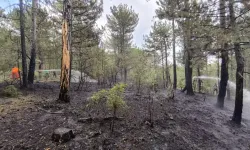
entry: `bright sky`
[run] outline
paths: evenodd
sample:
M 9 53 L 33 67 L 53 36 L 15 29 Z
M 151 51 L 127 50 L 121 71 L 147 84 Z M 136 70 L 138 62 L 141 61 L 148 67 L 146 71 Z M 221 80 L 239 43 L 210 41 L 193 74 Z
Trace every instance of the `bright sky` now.
M 104 0 L 104 11 L 101 18 L 97 21 L 98 25 L 105 25 L 107 21 L 106 19 L 106 15 L 109 14 L 110 14 L 110 7 L 114 5 L 118 5 L 121 3 L 129 5 L 127 6 L 132 6 L 135 12 L 139 14 L 139 21 L 137 26 L 133 35 L 134 37 L 134 42 L 137 46 L 142 47 L 143 41 L 143 35 L 148 34 L 152 24 L 153 26 L 153 18 L 155 15 L 155 9 L 157 8 L 156 1 L 157 0 L 152 0 L 148 2 L 146 1 L 148 0 Z
M 110 7 L 114 5 L 118 5 L 121 3 L 129 5 L 127 6 L 132 6 L 135 12 L 139 14 L 139 21 L 138 25 L 135 30 L 134 35 L 133 33 L 134 37 L 133 44 L 134 42 L 137 46 L 142 47 L 143 41 L 143 35 L 148 34 L 150 30 L 151 25 L 153 25 L 153 17 L 155 14 L 155 9 L 157 8 L 156 1 L 157 0 L 150 0 L 148 3 L 147 0 L 104 0 L 104 11 L 101 18 L 97 21 L 98 26 L 105 25 L 106 23 L 106 15 L 109 14 L 110 14 Z M 5 9 L 7 10 L 14 7 L 13 4 L 18 4 L 19 2 L 19 0 L 0 0 L 0 7 Z M 16 8 L 19 5 L 15 5 Z
M 7 11 L 12 8 L 14 7 L 18 7 L 19 1 L 20 0 L 0 0 L 0 7 L 6 10 Z

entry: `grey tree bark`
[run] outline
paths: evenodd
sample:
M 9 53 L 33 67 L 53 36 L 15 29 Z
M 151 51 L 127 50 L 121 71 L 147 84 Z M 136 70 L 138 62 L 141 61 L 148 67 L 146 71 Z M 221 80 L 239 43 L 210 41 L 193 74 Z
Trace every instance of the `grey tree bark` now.
M 36 21 L 37 11 L 37 2 L 39 1 L 35 0 L 32 0 L 32 36 L 31 53 L 30 62 L 29 66 L 28 81 L 29 84 L 33 84 L 34 82 L 34 76 L 36 64 L 36 59 L 37 43 L 37 33 L 36 35 L 37 29 Z
M 22 74 L 23 85 L 22 83 L 23 88 L 27 88 L 28 83 L 27 80 L 27 66 L 26 53 L 25 38 L 25 34 L 24 27 L 25 29 L 24 17 L 23 2 L 23 0 L 19 0 L 20 4 L 19 2 L 20 12 L 20 25 L 21 41 L 21 46 L 22 62 L 22 68 L 23 76 Z

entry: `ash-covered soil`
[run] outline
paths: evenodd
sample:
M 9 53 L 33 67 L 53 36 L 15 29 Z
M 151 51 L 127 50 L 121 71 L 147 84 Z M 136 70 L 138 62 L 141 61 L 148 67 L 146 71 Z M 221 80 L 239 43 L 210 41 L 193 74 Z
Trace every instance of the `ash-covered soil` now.
M 59 91 L 59 84 L 54 82 L 52 83 L 37 83 L 34 90 L 25 92 L 18 98 L 0 98 L 0 149 L 7 150 L 25 150 L 30 149 L 45 150 L 43 149 L 52 150 L 56 149 L 67 150 L 96 150 L 106 149 L 115 150 L 199 150 L 232 150 L 250 150 L 250 120 L 243 119 L 243 125 L 238 126 L 230 122 L 230 117 L 233 113 L 231 109 L 220 110 L 214 107 L 213 103 L 215 103 L 215 97 L 198 94 L 194 96 L 188 96 L 176 90 L 174 99 L 170 99 L 166 98 L 166 90 L 161 90 L 154 95 L 153 103 L 149 102 L 149 97 L 147 92 L 138 97 L 132 89 L 126 90 L 125 97 L 128 108 L 118 112 L 119 119 L 115 121 L 114 133 L 110 133 L 110 124 L 111 120 L 106 118 L 111 115 L 104 105 L 101 105 L 95 109 L 86 107 L 92 93 L 101 89 L 96 85 L 92 85 L 81 91 L 76 91 L 72 90 L 70 105 L 56 102 Z M 73 129 L 75 138 L 65 143 L 56 143 L 51 140 L 52 132 L 59 127 L 63 127 Z M 95 118 L 93 121 L 77 122 L 83 118 Z M 152 115 L 153 123 L 149 122 L 149 109 L 152 109 Z M 73 89 L 77 89 L 77 85 L 72 84 Z

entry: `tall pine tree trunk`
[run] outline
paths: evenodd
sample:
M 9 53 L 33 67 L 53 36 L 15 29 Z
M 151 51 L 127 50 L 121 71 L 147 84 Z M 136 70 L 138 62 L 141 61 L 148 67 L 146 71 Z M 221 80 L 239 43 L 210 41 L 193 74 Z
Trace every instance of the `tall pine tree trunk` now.
M 232 82 L 233 80 L 233 51 L 230 51 L 230 69 L 229 78 Z M 230 100 L 231 100 L 231 89 L 229 88 L 231 88 L 229 84 L 227 86 L 227 99 Z
M 70 30 L 69 32 L 70 26 L 70 18 L 71 0 L 64 0 L 63 5 L 63 15 L 62 34 L 62 46 L 63 44 L 62 53 L 61 71 L 60 86 L 59 100 L 65 102 L 69 102 L 70 100 L 69 94 L 70 82 L 69 76 L 70 70 L 70 42 Z
M 172 19 L 172 24 L 173 38 L 172 40 L 173 44 L 173 89 L 176 89 L 177 85 L 177 78 L 176 63 L 176 59 L 175 44 L 175 31 L 174 16 Z
M 185 74 L 186 84 L 184 89 L 187 90 L 187 95 L 194 95 L 192 84 L 192 65 L 191 61 L 192 59 L 192 55 L 191 32 L 191 21 L 189 17 L 190 13 L 188 12 L 189 15 L 187 17 L 185 21 L 186 21 L 185 29 L 184 28 L 185 32 L 184 44 L 185 50 Z M 184 1 L 185 5 L 185 9 L 188 10 L 189 10 L 189 0 L 186 0 Z
M 167 79 L 165 79 L 165 73 L 164 60 L 164 54 L 162 44 L 161 42 L 161 56 L 162 70 L 162 76 L 163 84 L 163 88 L 166 88 L 167 83 Z M 167 77 L 167 74 L 166 75 Z
M 25 88 L 27 88 L 27 66 L 26 53 L 25 38 L 25 34 L 24 30 L 25 26 L 24 19 L 23 4 L 23 0 L 18 1 L 20 2 L 20 25 L 21 41 L 21 45 L 22 61 L 22 69 L 23 75 L 22 79 L 23 81 L 23 85 L 21 85 Z
M 226 93 L 226 89 L 228 80 L 228 51 L 227 53 L 228 44 L 226 43 L 222 45 L 221 58 L 222 58 L 221 71 L 221 76 L 219 89 L 219 93 L 217 99 L 217 106 L 221 108 L 225 107 L 224 106 L 224 101 Z M 220 10 L 219 8 L 220 14 L 220 26 L 222 30 L 225 30 L 226 26 L 226 15 L 225 0 L 220 0 Z
M 244 71 L 244 59 L 242 55 L 241 48 L 239 43 L 234 43 L 234 49 L 236 62 L 237 66 L 236 73 L 236 85 L 235 102 L 235 106 L 232 121 L 233 121 L 238 124 L 241 124 L 242 117 L 243 101 L 243 93 L 244 79 L 243 75 Z M 232 27 L 232 32 L 234 33 L 236 32 L 235 28 L 236 26 L 235 19 L 234 4 L 234 0 L 229 0 L 229 5 L 230 21 L 231 29 Z
M 236 88 L 235 101 L 235 105 L 233 117 L 232 119 L 235 123 L 240 124 L 241 124 L 242 117 L 243 99 L 243 85 L 244 81 L 243 77 L 244 69 L 244 59 L 240 50 L 240 45 L 241 44 L 237 43 L 235 44 L 234 45 L 235 55 L 237 67 L 236 76 Z
M 219 93 L 217 99 L 217 106 L 221 108 L 225 107 L 224 106 L 224 101 L 226 94 L 228 78 L 228 54 L 227 49 L 228 45 L 226 44 L 225 43 L 224 49 L 221 54 L 222 59 L 221 68 L 221 76 L 219 89 Z
M 202 84 L 201 86 L 202 82 L 201 79 L 198 78 L 198 92 L 201 93 L 201 88 Z M 200 76 L 201 76 L 200 65 L 198 65 L 197 70 L 197 75 Z
M 219 54 L 220 56 L 219 52 L 218 54 L 217 58 L 218 56 L 217 65 L 217 74 L 218 80 L 220 77 L 220 58 Z M 220 84 L 219 80 L 218 81 L 217 85 L 219 86 L 219 82 Z
M 69 85 L 71 82 L 72 69 L 73 61 L 73 50 L 72 46 L 73 48 L 72 43 L 72 39 L 71 41 L 72 37 L 72 31 L 71 33 L 73 26 L 72 13 L 72 9 L 70 9 L 70 14 L 69 18 L 70 16 L 69 21 L 70 21 L 69 26 L 70 32 L 69 33 L 69 37 L 70 41 L 69 39 L 70 44 L 69 42 L 70 48 L 69 52 L 70 50 L 70 66 L 69 81 Z
M 28 80 L 29 84 L 33 84 L 34 82 L 34 77 L 36 62 L 36 58 L 37 42 L 37 36 L 36 32 L 37 28 L 36 22 L 37 8 L 37 0 L 32 0 L 32 38 L 31 51 L 31 55 L 29 67 Z
M 164 40 L 164 44 L 166 44 L 164 46 L 165 50 L 164 48 L 165 52 L 165 64 L 166 70 L 165 68 L 166 80 L 166 87 L 169 87 L 170 81 L 170 77 L 168 65 L 168 58 L 167 47 L 167 43 L 165 42 L 167 42 L 165 38 Z
M 185 75 L 186 83 L 185 90 L 187 91 L 187 95 L 194 95 L 192 84 L 192 70 L 191 61 L 190 52 L 188 51 L 186 52 L 185 67 Z

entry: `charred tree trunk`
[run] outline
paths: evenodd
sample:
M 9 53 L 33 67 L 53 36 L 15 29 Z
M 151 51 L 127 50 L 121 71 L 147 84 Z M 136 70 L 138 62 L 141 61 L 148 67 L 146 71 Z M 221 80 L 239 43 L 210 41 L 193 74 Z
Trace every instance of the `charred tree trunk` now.
M 192 84 L 192 70 L 191 63 L 190 52 L 187 51 L 185 63 L 185 73 L 186 83 L 185 88 L 187 92 L 187 95 L 194 95 Z
M 187 95 L 194 95 L 192 84 L 192 62 L 191 64 L 192 56 L 192 52 L 191 29 L 191 21 L 189 17 L 187 17 L 185 23 L 186 21 L 186 25 L 184 26 L 185 30 L 184 44 L 185 52 L 185 78 L 186 84 L 184 89 L 188 90 L 187 91 Z M 189 7 L 189 0 L 185 0 L 184 2 L 185 4 L 185 8 L 186 10 L 190 10 Z M 188 13 L 189 15 L 189 12 Z
M 217 99 L 217 106 L 221 108 L 225 107 L 224 106 L 224 101 L 226 93 L 227 84 L 228 80 L 228 54 L 227 50 L 228 44 L 226 43 L 222 45 L 221 58 L 222 58 L 221 69 L 221 76 L 220 80 L 219 93 Z M 221 29 L 225 29 L 226 25 L 226 15 L 225 0 L 220 0 L 220 9 L 219 7 L 220 15 L 220 25 Z
M 230 88 L 228 83 L 227 88 L 227 100 L 231 100 L 231 93 Z
M 174 16 L 172 19 L 172 24 L 173 38 L 172 40 L 173 44 L 173 89 L 176 89 L 177 87 L 177 78 L 176 63 L 176 59 L 175 44 L 175 31 Z
M 168 58 L 167 47 L 167 43 L 165 42 L 167 42 L 165 38 L 164 40 L 164 42 L 165 46 L 164 44 L 165 52 L 165 64 L 166 70 L 165 68 L 166 80 L 166 87 L 169 87 L 170 83 L 170 78 L 168 64 Z
M 23 84 L 23 88 L 27 88 L 27 66 L 26 53 L 25 38 L 25 34 L 24 30 L 25 26 L 24 19 L 23 4 L 23 0 L 18 1 L 20 2 L 20 26 L 21 40 L 21 44 L 22 62 L 23 78 L 22 76 Z
M 235 105 L 233 117 L 232 119 L 235 123 L 240 124 L 241 124 L 242 117 L 243 99 L 243 85 L 244 81 L 243 77 L 244 69 L 244 59 L 241 53 L 240 49 L 240 45 L 241 44 L 238 43 L 234 44 L 236 63 L 237 63 L 236 80 L 236 88 L 235 101 Z
M 63 15 L 62 34 L 62 46 L 63 44 L 62 53 L 62 57 L 61 70 L 60 87 L 59 100 L 64 102 L 68 102 L 70 101 L 69 92 L 70 81 L 69 77 L 70 69 L 70 42 L 71 44 L 70 39 L 69 29 L 70 25 L 69 26 L 70 21 L 70 17 L 71 1 L 69 0 L 64 0 L 63 7 Z
M 202 82 L 201 79 L 198 78 L 198 92 L 201 93 L 201 88 L 202 84 L 201 86 Z M 200 76 L 201 76 L 200 67 L 198 64 L 197 71 L 197 75 Z
M 36 35 L 37 29 L 36 21 L 37 11 L 37 0 L 33 0 L 32 3 L 32 39 L 31 54 L 29 67 L 28 80 L 29 84 L 33 84 L 34 82 L 34 76 L 36 64 L 36 58 L 37 42 L 37 33 Z
M 222 59 L 221 68 L 221 76 L 219 88 L 219 93 L 217 99 L 217 106 L 221 108 L 225 107 L 224 106 L 224 101 L 226 94 L 227 87 L 228 77 L 228 53 L 226 49 L 227 49 L 227 44 L 225 44 L 224 49 L 226 50 L 222 51 L 221 55 Z
M 218 52 L 218 56 L 216 57 L 218 57 L 217 64 L 217 74 L 218 80 L 220 77 L 220 57 Z M 218 81 L 217 85 L 219 86 L 219 82 L 220 84 L 219 80 Z
M 236 73 L 236 85 L 235 102 L 235 106 L 232 121 L 233 121 L 238 124 L 241 124 L 242 117 L 243 101 L 243 93 L 244 79 L 243 75 L 244 71 L 244 59 L 242 55 L 241 48 L 239 43 L 234 43 L 234 49 L 236 62 L 237 66 Z M 235 24 L 236 26 L 235 19 L 234 4 L 234 0 L 230 0 L 229 3 L 230 18 L 230 22 L 233 33 L 235 32 Z

